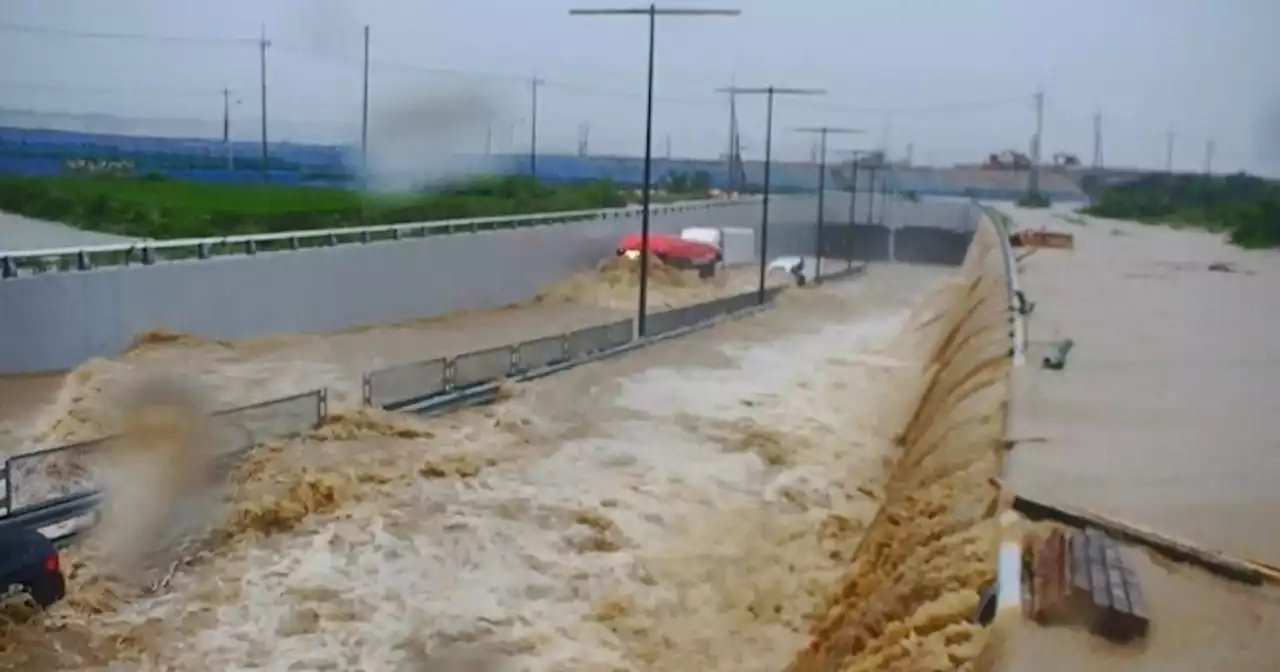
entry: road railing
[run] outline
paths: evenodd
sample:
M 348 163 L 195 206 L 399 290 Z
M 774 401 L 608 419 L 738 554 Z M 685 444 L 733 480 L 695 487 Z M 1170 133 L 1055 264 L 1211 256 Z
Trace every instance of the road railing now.
M 362 377 L 364 404 L 388 410 L 422 412 L 433 411 L 491 396 L 507 380 L 528 380 L 564 370 L 580 364 L 629 351 L 714 324 L 724 317 L 741 315 L 771 303 L 783 287 L 773 287 L 766 291 L 764 304 L 759 303 L 759 294 L 754 291 L 652 313 L 646 317 L 647 334 L 636 334 L 634 320 L 627 319 L 456 355 L 400 364 L 368 372 Z
M 26 273 L 84 271 L 102 267 L 144 265 L 177 260 L 200 260 L 223 256 L 252 255 L 262 252 L 298 250 L 466 233 L 559 225 L 595 220 L 639 217 L 642 210 L 638 205 L 617 208 L 469 218 L 354 227 L 333 228 L 215 237 L 157 240 L 147 239 L 122 243 L 27 250 L 0 250 L 0 279 L 15 278 Z M 702 211 L 753 203 L 759 199 L 751 198 L 687 201 L 651 205 L 651 215 L 664 215 Z

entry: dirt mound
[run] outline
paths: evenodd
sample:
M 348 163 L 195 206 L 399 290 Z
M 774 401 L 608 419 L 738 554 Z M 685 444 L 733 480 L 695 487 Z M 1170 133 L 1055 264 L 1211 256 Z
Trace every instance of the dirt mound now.
M 600 262 L 595 269 L 582 272 L 539 293 L 535 300 L 539 302 L 566 302 L 591 304 L 611 308 L 629 310 L 635 305 L 641 270 L 639 262 L 620 257 L 611 257 Z M 678 269 L 654 257 L 650 257 L 648 268 L 648 299 L 650 306 L 658 308 L 671 308 L 714 299 L 725 295 L 726 277 L 722 272 L 708 279 L 699 278 L 697 271 Z
M 214 346 L 225 348 L 233 348 L 233 342 L 219 339 L 211 339 L 193 334 L 162 329 L 152 329 L 137 334 L 126 348 L 123 354 L 127 356 L 140 354 L 158 347 L 183 346 L 187 347 Z
M 987 631 L 971 623 L 981 585 L 993 580 L 999 535 L 997 516 L 1003 506 L 991 482 L 999 473 L 1008 391 L 1008 341 L 1003 280 L 996 240 L 985 228 L 971 249 L 961 278 L 946 285 L 917 309 L 898 341 L 899 356 L 913 364 L 902 369 L 901 389 L 909 391 L 898 408 L 901 451 L 885 489 L 883 505 L 854 556 L 852 568 L 828 598 L 825 614 L 813 628 L 809 646 L 788 667 L 789 672 L 972 669 L 987 643 Z

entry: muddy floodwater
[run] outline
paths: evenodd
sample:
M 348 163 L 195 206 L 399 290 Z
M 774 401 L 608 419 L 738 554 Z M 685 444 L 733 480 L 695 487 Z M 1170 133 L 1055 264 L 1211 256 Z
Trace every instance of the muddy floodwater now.
M 1039 250 L 1023 261 L 1022 288 L 1037 305 L 1028 322 L 1029 363 L 1015 374 L 1012 436 L 1024 440 L 1008 460 L 1013 484 L 1018 493 L 1045 501 L 1092 510 L 1232 555 L 1280 564 L 1280 442 L 1275 423 L 1280 386 L 1280 254 L 1237 250 L 1211 234 L 1092 218 L 1082 225 L 1066 221 L 1060 213 L 1009 209 L 1018 228 L 1047 228 L 1074 233 L 1076 250 Z M 1010 659 L 1010 670 L 1280 670 L 1280 592 L 1235 585 L 1132 549 L 1154 630 L 1148 645 L 1140 649 L 1111 647 L 1084 633 L 1032 627 L 1024 632 L 1019 654 Z M 1065 371 L 1040 370 L 1049 342 L 1075 340 Z
M 847 566 L 863 530 L 878 509 L 877 492 L 895 450 L 890 434 L 879 431 L 876 402 L 893 361 L 881 354 L 901 328 L 913 303 L 947 274 L 939 269 L 878 266 L 858 281 L 784 293 L 774 309 L 650 348 L 506 390 L 502 404 L 426 419 L 350 409 L 303 439 L 271 445 L 254 453 L 236 474 L 231 507 L 205 554 L 178 573 L 159 596 L 143 596 L 99 573 L 89 545 L 70 554 L 75 595 L 51 614 L 50 627 L 10 630 L 0 661 L 23 669 L 133 669 L 148 662 L 164 669 L 426 669 L 462 657 L 504 661 L 526 670 L 782 670 L 807 640 L 810 622 Z
M 0 377 L 0 456 L 102 436 L 110 431 L 111 407 L 122 383 L 150 374 L 163 373 L 200 381 L 210 389 L 217 406 L 229 408 L 325 387 L 335 408 L 359 405 L 362 373 L 397 364 L 465 353 L 634 317 L 638 276 L 636 265 L 610 259 L 596 269 L 585 271 L 543 291 L 535 299 L 508 307 L 464 312 L 388 325 L 372 325 L 330 334 L 283 334 L 246 341 L 221 341 L 161 330 L 139 335 L 134 346 L 120 356 L 90 360 L 72 372 Z M 653 312 L 753 290 L 759 277 L 753 267 L 730 268 L 705 281 L 693 274 L 658 266 L 651 275 L 649 309 Z M 770 286 L 790 281 L 783 272 L 768 277 Z

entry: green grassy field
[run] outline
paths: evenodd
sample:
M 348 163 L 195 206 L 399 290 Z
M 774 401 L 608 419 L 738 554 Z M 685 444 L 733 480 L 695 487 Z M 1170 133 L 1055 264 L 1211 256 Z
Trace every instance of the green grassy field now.
M 204 237 L 491 216 L 621 207 L 626 200 L 615 185 L 605 182 L 549 187 L 527 178 L 511 177 L 483 179 L 435 193 L 406 195 L 369 194 L 343 189 L 257 185 L 230 185 L 158 179 L 110 177 L 62 177 L 40 178 L 0 176 L 0 210 L 46 220 L 58 221 L 89 230 L 156 239 Z
M 1245 174 L 1221 176 L 1151 174 L 1124 185 L 1105 189 L 1084 212 L 1095 216 L 1133 219 L 1144 222 L 1177 226 L 1192 226 L 1226 234 L 1232 243 L 1247 248 L 1280 248 L 1280 183 Z

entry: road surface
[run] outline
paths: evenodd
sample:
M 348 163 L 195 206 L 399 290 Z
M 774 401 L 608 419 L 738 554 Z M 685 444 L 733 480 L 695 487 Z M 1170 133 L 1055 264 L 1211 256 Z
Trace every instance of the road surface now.
M 129 242 L 133 239 L 127 237 L 104 233 L 83 230 L 64 224 L 34 219 L 16 214 L 0 212 L 0 251 L 18 251 L 99 245 Z
M 1045 441 L 1020 445 L 1008 462 L 1014 491 L 1033 498 L 1093 510 L 1231 554 L 1280 564 L 1280 447 L 1273 424 L 1280 386 L 1280 254 L 1233 249 L 1211 234 L 1091 218 L 1083 226 L 1066 222 L 1057 213 L 1009 209 L 1018 228 L 1050 228 L 1075 234 L 1075 251 L 1040 250 L 1023 262 L 1022 288 L 1037 305 L 1028 322 L 1029 364 L 1015 373 L 1012 437 Z M 1280 670 L 1280 592 L 1232 585 L 1190 569 L 1156 562 L 1139 550 L 1129 549 L 1138 568 L 1154 630 L 1145 650 L 1105 646 L 1085 633 L 1031 626 L 1019 632 L 1018 651 L 1009 661 L 1008 670 Z M 1077 343 L 1063 372 L 1040 370 L 1047 343 L 1069 337 Z M 1239 272 L 1210 272 L 1214 262 L 1230 262 Z
M 175 575 L 161 598 L 140 598 L 72 556 L 77 596 L 54 612 L 59 629 L 10 631 L 11 650 L 33 655 L 20 669 L 85 669 L 148 658 L 159 665 L 194 671 L 262 666 L 268 669 L 421 669 L 463 652 L 508 659 L 529 670 L 781 670 L 806 640 L 809 618 L 844 572 L 862 529 L 878 508 L 872 491 L 893 451 L 892 437 L 877 435 L 876 399 L 885 361 L 874 355 L 895 336 L 913 302 L 946 274 L 938 269 L 874 266 L 862 280 L 788 292 L 767 312 L 518 387 L 500 404 L 422 420 L 378 412 L 349 413 L 302 440 L 256 452 L 237 475 L 232 506 L 209 553 Z

